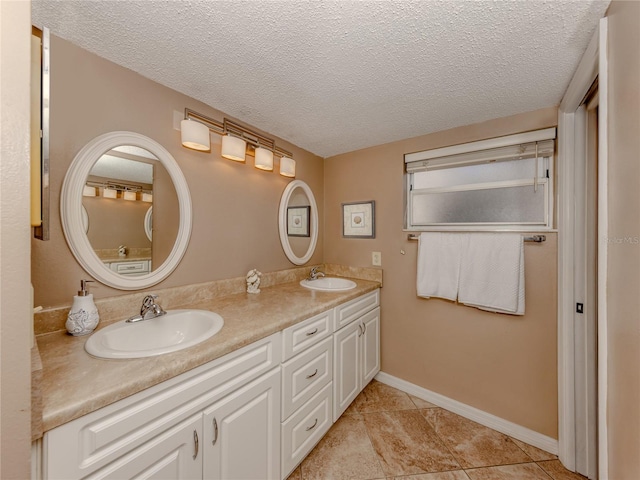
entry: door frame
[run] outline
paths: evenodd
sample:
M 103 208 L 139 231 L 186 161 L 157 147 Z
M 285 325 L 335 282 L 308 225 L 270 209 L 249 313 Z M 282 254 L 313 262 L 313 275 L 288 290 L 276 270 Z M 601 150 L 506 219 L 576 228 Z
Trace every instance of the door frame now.
M 575 470 L 575 405 L 574 314 L 575 302 L 573 294 L 574 276 L 574 264 L 573 247 L 576 238 L 573 194 L 575 187 L 575 174 L 577 161 L 584 161 L 585 131 L 580 120 L 578 110 L 594 80 L 598 76 L 599 94 L 598 177 L 598 244 L 603 247 L 598 250 L 597 294 L 598 298 L 597 348 L 598 354 L 597 381 L 598 409 L 597 413 L 598 443 L 598 480 L 607 480 L 608 464 L 608 452 L 606 415 L 607 405 L 607 305 L 606 301 L 607 259 L 606 239 L 608 230 L 607 213 L 607 164 L 608 138 L 607 17 L 600 19 L 599 26 L 581 60 L 560 104 L 558 115 L 558 252 L 558 416 L 559 459 L 569 470 Z

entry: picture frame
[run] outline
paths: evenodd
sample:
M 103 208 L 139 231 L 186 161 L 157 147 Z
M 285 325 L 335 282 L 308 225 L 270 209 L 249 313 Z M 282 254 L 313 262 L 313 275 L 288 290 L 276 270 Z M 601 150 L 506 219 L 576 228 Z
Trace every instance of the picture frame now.
M 343 237 L 348 238 L 375 238 L 375 201 L 365 201 L 367 202 L 342 203 Z
M 294 237 L 310 237 L 310 206 L 299 206 L 295 207 L 287 207 L 287 235 Z

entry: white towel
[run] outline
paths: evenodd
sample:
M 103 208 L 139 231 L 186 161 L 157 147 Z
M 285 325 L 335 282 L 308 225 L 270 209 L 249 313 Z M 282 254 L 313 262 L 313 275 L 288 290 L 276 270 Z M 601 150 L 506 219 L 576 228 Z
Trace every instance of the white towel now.
M 471 234 L 462 257 L 460 272 L 459 295 L 459 302 L 485 310 L 516 315 L 524 315 L 525 306 L 524 277 L 524 251 L 523 240 L 520 234 L 499 233 L 495 234 Z
M 456 234 L 433 232 L 421 233 L 419 239 L 417 273 L 417 295 L 424 298 L 437 297 L 455 301 L 458 294 L 458 286 L 463 245 L 466 244 L 467 234 Z

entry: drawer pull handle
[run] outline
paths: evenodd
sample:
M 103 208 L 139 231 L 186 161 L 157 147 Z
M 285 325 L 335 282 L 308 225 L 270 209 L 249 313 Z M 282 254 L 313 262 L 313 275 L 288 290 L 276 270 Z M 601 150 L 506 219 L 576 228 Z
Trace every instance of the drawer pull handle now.
M 306 376 L 306 379 L 310 379 L 314 377 L 318 373 L 318 369 L 316 368 L 314 372 L 314 373 L 311 374 Z
M 309 332 L 306 333 L 306 336 L 311 336 L 317 333 L 318 332 L 318 328 L 315 328 L 313 331 Z
M 214 416 L 213 421 L 213 431 L 214 435 L 213 436 L 212 445 L 215 445 L 217 441 L 218 437 L 218 428 L 217 421 Z
M 312 425 L 306 428 L 306 431 L 309 431 L 316 427 L 318 421 L 317 417 Z
M 196 430 L 194 430 L 194 451 L 193 458 L 194 460 L 197 458 L 199 450 L 199 442 L 198 435 Z

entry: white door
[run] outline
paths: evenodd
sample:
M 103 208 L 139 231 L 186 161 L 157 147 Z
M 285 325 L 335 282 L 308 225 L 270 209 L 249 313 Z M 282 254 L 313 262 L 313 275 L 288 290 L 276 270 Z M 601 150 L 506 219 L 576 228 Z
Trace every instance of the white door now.
M 363 316 L 361 320 L 364 332 L 361 338 L 362 348 L 362 375 L 360 389 L 361 390 L 369 383 L 380 370 L 380 309 L 379 307 Z
M 202 478 L 202 414 L 197 414 L 171 428 L 86 478 L 95 479 L 161 479 L 165 480 L 178 479 L 190 480 Z
M 228 395 L 204 411 L 204 478 L 209 479 L 231 480 L 280 479 L 280 368 L 276 368 L 244 387 Z
M 360 337 L 362 334 L 362 325 L 359 320 L 346 326 L 334 334 L 334 397 L 333 420 L 335 422 L 360 392 L 360 359 L 361 355 L 360 351 L 361 345 Z
M 598 167 L 597 159 L 598 145 L 598 98 L 596 85 L 591 94 L 576 113 L 579 122 L 584 129 L 584 161 L 576 165 L 575 224 L 576 237 L 574 255 L 574 292 L 576 307 L 574 316 L 575 394 L 575 467 L 577 472 L 591 479 L 595 479 L 597 474 L 597 289 L 598 227 L 597 223 L 598 187 L 597 175 Z
M 558 166 L 559 192 L 558 225 L 559 229 L 558 340 L 559 459 L 568 469 L 582 473 L 593 480 L 600 473 L 604 479 L 608 470 L 607 399 L 607 302 L 606 248 L 597 249 L 599 240 L 605 241 L 607 234 L 608 90 L 607 17 L 600 19 L 600 24 L 580 62 L 559 107 Z M 599 102 L 596 112 L 592 87 L 597 79 Z

